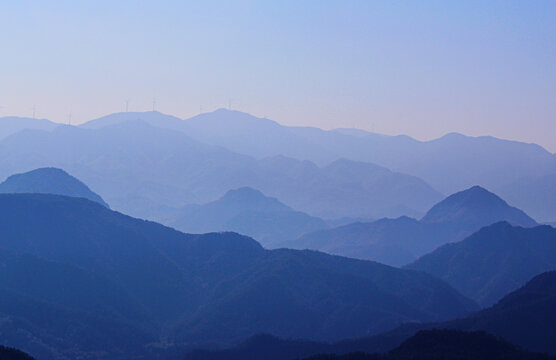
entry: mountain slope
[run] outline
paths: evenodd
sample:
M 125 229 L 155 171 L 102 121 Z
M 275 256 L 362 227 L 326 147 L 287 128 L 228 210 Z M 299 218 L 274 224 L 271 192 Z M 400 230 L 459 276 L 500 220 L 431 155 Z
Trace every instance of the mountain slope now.
M 176 217 L 168 224 L 179 230 L 190 233 L 202 233 L 218 231 L 235 231 L 253 237 L 264 246 L 273 246 L 298 237 L 302 234 L 327 227 L 326 222 L 322 219 L 310 216 L 304 213 L 295 211 L 274 198 L 266 197 L 260 192 L 251 188 L 242 188 L 228 191 L 223 197 L 216 201 L 202 205 L 192 205 L 181 209 Z
M 431 251 L 444 244 L 461 240 L 483 227 L 499 221 L 505 221 L 524 226 L 534 226 L 536 222 L 520 210 L 509 206 L 504 200 L 480 187 L 476 186 L 448 197 L 431 208 L 421 221 L 405 217 L 394 219 L 383 219 L 370 223 L 355 223 L 305 234 L 295 241 L 286 244 L 291 247 L 316 249 L 334 254 L 377 261 L 395 266 L 404 265 Z
M 425 223 L 455 223 L 463 228 L 472 229 L 477 229 L 491 224 L 498 221 L 503 220 L 515 225 L 530 227 L 536 225 L 535 221 L 522 211 L 516 208 L 510 206 L 498 196 L 479 186 L 473 186 L 472 188 L 453 194 L 431 208 L 421 220 Z
M 554 340 L 556 333 L 556 277 L 556 270 L 538 275 L 514 292 L 507 295 L 493 306 L 461 319 L 441 323 L 419 324 L 406 324 L 392 331 L 373 336 L 341 341 L 337 343 L 327 343 L 279 339 L 264 335 L 256 336 L 233 348 L 217 351 L 195 351 L 188 354 L 185 360 L 254 360 L 268 357 L 271 360 L 290 360 L 317 354 L 345 354 L 357 352 L 372 353 L 382 353 L 392 350 L 423 329 L 454 329 L 462 331 L 484 331 L 500 337 L 526 350 L 556 355 L 556 347 Z M 438 344 L 440 339 L 436 338 L 432 344 Z
M 9 136 L 18 132 L 26 129 L 43 130 L 47 131 L 51 130 L 55 128 L 60 125 L 45 119 L 37 119 L 33 118 L 19 117 L 12 116 L 10 117 L 0 117 L 0 139 L 3 139 Z
M 0 278 L 5 289 L 14 296 L 1 297 L 3 314 L 14 321 L 2 324 L 0 336 L 20 341 L 17 347 L 27 350 L 13 329 L 20 328 L 44 341 L 43 349 L 51 349 L 49 358 L 60 358 L 57 353 L 69 358 L 119 358 L 149 351 L 148 343 L 164 341 L 167 347 L 201 344 L 230 344 L 257 333 L 266 332 L 285 337 L 304 337 L 321 340 L 331 340 L 380 332 L 407 321 L 420 322 L 453 318 L 474 310 L 476 306 L 443 282 L 423 273 L 397 269 L 376 263 L 349 259 L 308 251 L 282 250 L 267 251 L 252 239 L 233 233 L 217 233 L 202 235 L 188 235 L 158 224 L 128 217 L 85 199 L 43 194 L 1 194 L 0 202 L 0 247 L 18 256 L 6 259 L 5 276 Z M 48 326 L 28 308 L 49 315 Z M 80 337 L 71 347 L 67 341 L 67 332 Z M 96 331 L 105 327 L 113 330 L 105 335 Z M 102 295 L 101 299 L 88 295 L 87 291 Z M 32 258 L 22 263 L 21 253 Z M 54 280 L 52 289 L 43 287 Z M 45 270 L 29 272 L 30 268 Z M 55 284 L 65 285 L 60 290 Z
M 534 276 L 545 271 L 556 269 L 556 229 L 549 226 L 540 226 L 532 228 L 515 227 L 505 222 L 500 222 L 484 228 L 460 242 L 446 245 L 408 265 L 407 268 L 423 271 L 443 279 L 467 296 L 475 300 L 481 305 L 486 306 L 493 304 L 506 294 L 518 288 Z
M 7 178 L 4 182 L 0 184 L 0 193 L 43 193 L 85 198 L 99 203 L 104 206 L 109 207 L 100 196 L 92 191 L 83 183 L 63 170 L 55 168 L 40 168 L 25 173 L 12 175 Z

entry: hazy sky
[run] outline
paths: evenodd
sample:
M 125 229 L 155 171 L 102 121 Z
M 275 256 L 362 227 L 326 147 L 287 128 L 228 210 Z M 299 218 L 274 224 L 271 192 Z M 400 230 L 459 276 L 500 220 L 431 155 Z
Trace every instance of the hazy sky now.
M 556 145 L 556 1 L 311 1 L 253 1 L 195 2 L 175 1 L 18 1 L 0 1 L 0 116 L 11 115 L 31 116 L 35 104 L 37 116 L 61 122 L 66 121 L 71 111 L 74 124 L 124 109 L 126 99 L 132 111 L 150 110 L 155 97 L 157 110 L 184 118 L 205 111 L 227 106 L 230 99 L 232 108 L 267 117 L 288 125 L 312 125 L 324 128 L 355 127 L 390 134 L 408 134 L 419 139 L 430 139 L 452 131 L 473 135 L 489 135 L 538 143 L 555 152 Z

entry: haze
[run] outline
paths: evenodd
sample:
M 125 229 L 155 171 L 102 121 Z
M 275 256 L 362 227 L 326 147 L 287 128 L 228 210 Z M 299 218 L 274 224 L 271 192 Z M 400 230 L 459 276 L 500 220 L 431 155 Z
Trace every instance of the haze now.
M 556 73 L 553 65 L 556 61 L 556 3 L 551 1 L 520 2 L 508 1 L 426 2 L 327 2 L 313 1 L 277 3 L 242 1 L 195 3 L 143 1 L 47 2 L 18 1 L 0 3 L 0 40 L 3 54 L 0 58 L 0 115 L 32 116 L 34 106 L 36 116 L 62 122 L 81 123 L 105 114 L 125 110 L 127 100 L 130 111 L 152 110 L 154 98 L 156 110 L 185 118 L 224 106 L 270 118 L 287 125 L 309 125 L 324 128 L 355 127 L 387 134 L 407 134 L 420 139 L 430 139 L 454 131 L 470 135 L 487 135 L 538 143 L 552 152 L 556 151 Z

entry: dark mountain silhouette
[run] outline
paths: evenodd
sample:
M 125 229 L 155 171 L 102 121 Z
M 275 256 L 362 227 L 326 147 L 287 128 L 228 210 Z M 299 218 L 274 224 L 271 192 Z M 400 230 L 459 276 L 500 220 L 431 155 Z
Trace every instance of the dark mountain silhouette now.
M 150 352 L 148 344 L 167 347 L 201 344 L 232 344 L 257 333 L 266 332 L 277 336 L 329 340 L 360 336 L 386 330 L 406 321 L 424 322 L 459 317 L 476 308 L 473 302 L 463 297 L 445 283 L 423 273 L 397 269 L 376 263 L 332 256 L 312 251 L 281 250 L 265 251 L 255 240 L 233 233 L 215 233 L 203 235 L 188 235 L 152 222 L 135 219 L 110 210 L 86 199 L 44 194 L 1 194 L 0 202 L 0 247 L 14 255 L 3 260 L 2 292 L 0 312 L 11 321 L 0 323 L 0 339 L 13 339 L 5 344 L 26 350 L 33 344 L 40 346 L 42 358 L 122 358 Z
M 294 210 L 274 198 L 267 197 L 257 190 L 250 188 L 242 188 L 228 191 L 223 197 L 216 201 L 202 205 L 191 205 L 181 209 L 175 219 L 168 224 L 187 233 L 204 233 L 218 231 L 235 231 L 253 237 L 265 247 L 271 247 L 297 238 L 305 233 L 325 228 L 328 224 L 323 220 Z
M 0 359 L 3 360 L 34 360 L 34 358 L 27 354 L 21 351 L 14 348 L 2 346 L 0 344 Z
M 421 221 L 425 223 L 439 223 L 456 224 L 465 229 L 477 229 L 494 223 L 503 219 L 511 224 L 528 227 L 535 226 L 536 222 L 521 210 L 510 206 L 498 196 L 479 186 L 474 186 L 464 191 L 453 194 L 431 208 Z
M 337 166 L 319 167 L 313 163 L 281 157 L 259 160 L 218 147 L 203 144 L 177 131 L 155 127 L 142 120 L 131 120 L 98 129 L 90 129 L 61 126 L 50 132 L 25 130 L 0 141 L 0 177 L 40 167 L 51 166 L 63 168 L 95 189 L 115 209 L 136 216 L 164 220 L 172 211 L 190 203 L 204 203 L 213 201 L 229 190 L 247 186 L 258 189 L 268 196 L 275 197 L 292 208 L 322 218 L 397 216 L 409 213 L 422 213 L 440 199 L 441 195 L 420 179 L 368 164 L 341 161 L 338 165 L 353 169 L 354 178 L 346 178 Z
M 443 279 L 467 296 L 476 300 L 480 305 L 487 306 L 493 304 L 505 295 L 521 286 L 534 276 L 545 271 L 556 269 L 556 229 L 545 225 L 532 228 L 515 227 L 505 222 L 500 222 L 484 228 L 460 242 L 446 245 L 408 265 L 407 268 L 423 271 Z
M 466 332 L 454 330 L 427 330 L 419 332 L 405 341 L 398 347 L 385 354 L 373 354 L 355 353 L 343 355 L 319 355 L 306 358 L 306 360 L 436 360 L 511 360 L 524 360 L 529 359 L 533 360 L 552 359 L 556 358 L 545 354 L 533 353 L 519 349 L 510 343 L 484 332 Z
M 536 222 L 520 210 L 509 206 L 504 200 L 477 185 L 464 191 L 451 195 L 431 208 L 421 221 L 406 217 L 402 217 L 395 219 L 383 219 L 368 223 L 355 223 L 330 229 L 321 230 L 304 235 L 294 241 L 287 243 L 289 247 L 315 249 L 334 254 L 377 261 L 395 266 L 404 265 L 431 251 L 444 244 L 461 240 L 483 227 L 499 221 L 508 221 L 516 225 L 529 226 L 535 226 Z
M 85 198 L 99 203 L 107 207 L 109 207 L 100 196 L 92 191 L 83 183 L 63 170 L 56 168 L 40 168 L 25 173 L 12 175 L 7 178 L 4 182 L 0 184 L 0 193 L 40 193 L 61 195 Z
M 526 350 L 556 355 L 556 345 L 554 341 L 556 334 L 556 270 L 538 275 L 521 288 L 507 295 L 494 306 L 461 319 L 441 323 L 421 324 L 408 324 L 389 332 L 373 336 L 333 343 L 323 343 L 298 340 L 286 340 L 264 335 L 254 336 L 240 345 L 230 349 L 217 351 L 195 351 L 188 354 L 185 360 L 252 360 L 264 358 L 268 355 L 270 360 L 289 360 L 319 354 L 345 354 L 357 352 L 368 353 L 383 353 L 392 350 L 421 330 L 432 329 L 453 329 L 461 331 L 483 331 L 493 334 Z M 432 342 L 423 343 L 431 345 L 443 343 L 441 338 L 431 338 Z M 452 332 L 440 331 L 439 334 Z M 452 353 L 456 354 L 455 347 Z M 413 340 L 408 340 L 410 345 Z
M 355 351 L 371 353 L 388 351 L 399 345 L 402 340 L 399 336 L 393 336 L 391 340 L 388 337 L 380 335 L 356 339 L 349 339 L 334 343 L 310 341 L 306 340 L 282 339 L 266 334 L 260 334 L 249 338 L 237 346 L 228 349 L 220 350 L 193 350 L 185 355 L 184 360 L 257 360 L 261 359 L 270 360 L 292 360 L 310 356 L 317 354 L 347 354 Z
M 3 139 L 9 136 L 18 132 L 26 129 L 43 130 L 51 130 L 55 128 L 60 125 L 45 119 L 40 119 L 21 117 L 9 116 L 11 117 L 0 117 L 0 139 Z

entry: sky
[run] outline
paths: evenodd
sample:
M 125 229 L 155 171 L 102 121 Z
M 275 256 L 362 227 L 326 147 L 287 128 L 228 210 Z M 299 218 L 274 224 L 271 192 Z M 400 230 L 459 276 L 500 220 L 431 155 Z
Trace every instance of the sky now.
M 201 1 L 18 1 L 0 1 L 0 115 L 36 116 L 59 122 L 79 123 L 111 113 L 125 110 L 142 111 L 155 110 L 185 118 L 226 106 L 288 125 L 316 126 L 322 128 L 352 127 L 388 134 L 406 134 L 421 140 L 433 139 L 451 131 L 475 136 L 489 135 L 539 144 L 556 153 L 556 1 Z

